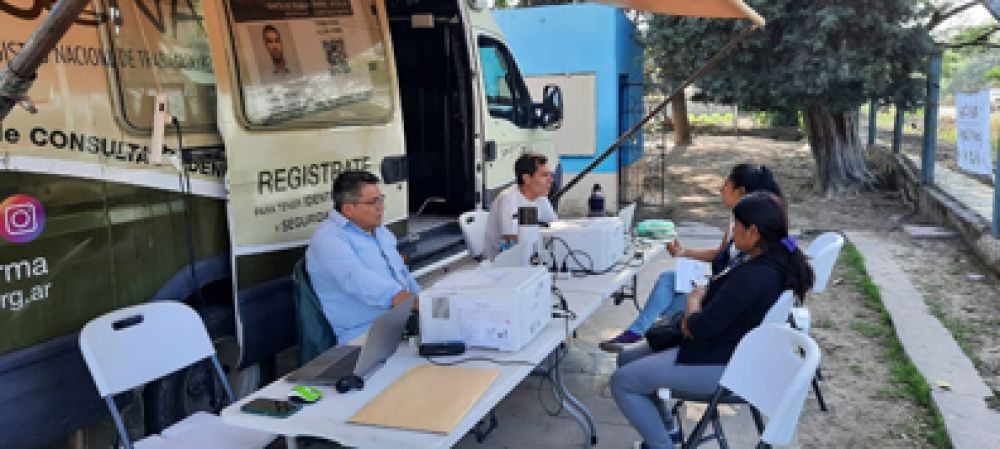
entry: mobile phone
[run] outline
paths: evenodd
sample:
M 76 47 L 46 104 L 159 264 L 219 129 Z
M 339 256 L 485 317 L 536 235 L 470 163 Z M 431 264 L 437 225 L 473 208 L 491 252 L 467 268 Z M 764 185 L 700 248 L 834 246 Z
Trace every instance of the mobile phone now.
M 302 406 L 286 400 L 269 399 L 265 398 L 257 398 L 245 404 L 240 408 L 242 412 L 284 418 L 289 416 L 301 410 Z

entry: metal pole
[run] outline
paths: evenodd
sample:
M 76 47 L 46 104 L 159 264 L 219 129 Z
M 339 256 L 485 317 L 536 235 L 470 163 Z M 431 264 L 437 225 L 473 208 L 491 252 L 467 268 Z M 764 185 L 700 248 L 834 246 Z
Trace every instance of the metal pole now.
M 868 144 L 873 146 L 876 142 L 877 122 L 878 102 L 873 98 L 870 102 L 869 118 L 868 129 Z
M 893 131 L 892 152 L 899 155 L 901 147 L 902 134 L 904 123 L 904 110 L 898 102 L 895 106 L 895 118 Z
M 996 165 L 996 169 L 994 172 L 994 198 L 992 224 L 992 234 L 994 238 L 1000 238 L 1000 153 L 998 153 Z
M 9 63 L 0 72 L 0 120 L 3 120 L 17 103 L 24 102 L 25 108 L 34 113 L 34 107 L 27 98 L 26 94 L 36 77 L 37 68 L 66 32 L 90 0 L 60 0 L 52 9 L 50 13 L 26 41 L 23 46 Z
M 740 43 L 748 37 L 758 26 L 752 25 L 745 28 L 736 36 L 729 41 L 726 46 L 715 55 L 697 71 L 683 82 L 657 106 L 647 114 L 644 118 L 623 134 L 571 180 L 557 192 L 549 196 L 551 200 L 556 201 L 583 178 L 641 129 L 657 114 L 669 104 L 672 97 L 681 92 L 699 78 L 713 68 Z
M 937 128 L 939 103 L 939 89 L 942 65 L 942 53 L 938 52 L 931 57 L 928 70 L 927 85 L 927 99 L 924 114 L 924 130 L 921 160 L 921 174 L 922 182 L 926 185 L 932 185 L 934 181 L 934 165 L 936 158 Z

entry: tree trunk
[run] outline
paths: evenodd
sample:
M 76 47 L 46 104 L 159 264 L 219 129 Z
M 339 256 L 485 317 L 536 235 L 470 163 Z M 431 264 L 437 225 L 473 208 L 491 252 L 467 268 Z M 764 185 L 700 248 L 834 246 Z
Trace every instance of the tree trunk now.
M 690 145 L 692 141 L 686 103 L 685 93 L 681 92 L 671 98 L 672 116 L 675 140 L 675 145 L 679 146 L 686 145 Z
M 860 142 L 854 116 L 850 111 L 840 112 L 832 112 L 820 105 L 812 105 L 805 111 L 804 118 L 810 145 L 816 164 L 817 190 L 828 195 L 833 195 L 847 191 L 869 188 L 874 185 L 875 175 L 868 169 L 863 147 Z

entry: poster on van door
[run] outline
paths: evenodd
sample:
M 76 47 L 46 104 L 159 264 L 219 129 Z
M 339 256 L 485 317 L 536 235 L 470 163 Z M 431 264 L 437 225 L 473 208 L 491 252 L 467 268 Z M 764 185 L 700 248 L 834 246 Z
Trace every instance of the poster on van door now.
M 283 0 L 262 2 L 249 0 L 235 0 L 231 8 L 239 41 L 251 45 L 240 45 L 239 56 L 246 117 L 251 123 L 261 125 L 281 124 L 295 119 L 338 110 L 350 114 L 340 106 L 370 100 L 373 95 L 373 82 L 364 53 L 372 39 L 362 13 L 355 15 L 357 7 L 351 0 L 333 0 L 308 2 Z

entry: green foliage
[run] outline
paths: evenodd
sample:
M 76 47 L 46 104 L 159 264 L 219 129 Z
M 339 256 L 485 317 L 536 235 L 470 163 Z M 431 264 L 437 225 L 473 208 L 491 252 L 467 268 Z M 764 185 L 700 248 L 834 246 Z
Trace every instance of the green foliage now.
M 885 102 L 901 100 L 908 104 L 920 101 L 925 88 L 922 72 L 934 45 L 927 31 L 919 25 L 924 6 L 912 0 L 883 0 L 876 2 L 864 0 L 747 0 L 748 4 L 768 20 L 766 28 L 757 31 L 722 62 L 719 67 L 696 83 L 708 100 L 755 110 L 803 110 L 812 105 L 822 105 L 832 112 L 852 111 L 870 98 L 878 98 Z M 643 39 L 654 62 L 652 70 L 665 86 L 675 86 L 725 45 L 728 40 L 748 23 L 744 21 L 653 16 Z
M 988 80 L 993 81 L 1000 81 L 1000 66 L 996 66 L 986 71 L 985 76 Z
M 989 86 L 991 79 L 989 73 L 993 72 L 1000 76 L 1000 51 L 995 50 L 987 52 L 973 54 L 959 61 L 954 68 L 950 81 L 944 89 L 950 93 L 979 90 Z

